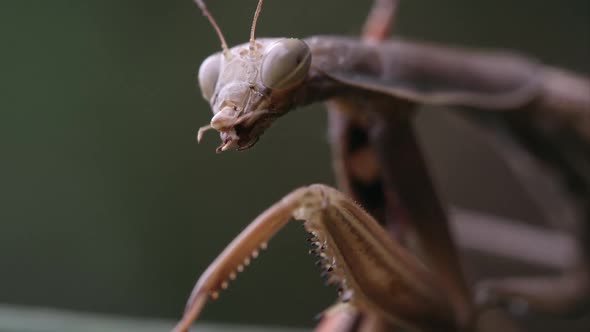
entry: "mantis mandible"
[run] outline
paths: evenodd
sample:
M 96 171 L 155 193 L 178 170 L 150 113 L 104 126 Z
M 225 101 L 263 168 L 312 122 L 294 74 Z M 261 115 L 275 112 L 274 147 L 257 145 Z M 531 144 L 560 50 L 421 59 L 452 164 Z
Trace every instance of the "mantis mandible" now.
M 319 184 L 299 188 L 261 214 L 224 250 L 199 279 L 188 302 L 184 316 L 174 331 L 187 331 L 209 297 L 215 299 L 284 225 L 292 218 L 303 221 L 331 282 L 339 285 L 339 303 L 327 311 L 317 331 L 376 331 L 397 328 L 420 331 L 474 331 L 479 329 L 482 307 L 464 278 L 445 208 L 437 196 L 411 124 L 420 104 L 474 108 L 496 113 L 515 114 L 510 123 L 553 141 L 554 135 L 542 125 L 548 121 L 563 128 L 583 147 L 590 143 L 590 83 L 588 79 L 512 54 L 451 48 L 388 39 L 398 1 L 376 0 L 365 25 L 362 39 L 330 36 L 318 36 L 307 38 L 255 39 L 255 27 L 264 1 L 258 1 L 248 43 L 229 48 L 220 30 L 202 0 L 195 1 L 216 30 L 223 50 L 207 58 L 200 67 L 198 77 L 202 95 L 211 105 L 214 115 L 209 125 L 198 130 L 198 141 L 210 128 L 219 132 L 222 141 L 216 152 L 250 149 L 274 120 L 299 106 L 325 100 L 329 113 L 329 129 L 335 169 L 341 191 Z M 516 297 L 525 300 L 532 309 L 551 311 L 568 310 L 589 298 L 588 266 L 589 248 L 581 244 L 579 263 L 567 273 L 565 291 L 561 292 L 559 279 L 544 288 L 526 287 L 522 280 L 486 283 L 484 303 L 497 302 Z M 572 154 L 543 159 L 544 165 L 580 181 L 576 192 L 581 221 L 588 220 L 589 206 L 590 170 L 587 153 L 572 161 Z M 581 243 L 588 243 L 589 228 L 587 222 L 581 226 Z

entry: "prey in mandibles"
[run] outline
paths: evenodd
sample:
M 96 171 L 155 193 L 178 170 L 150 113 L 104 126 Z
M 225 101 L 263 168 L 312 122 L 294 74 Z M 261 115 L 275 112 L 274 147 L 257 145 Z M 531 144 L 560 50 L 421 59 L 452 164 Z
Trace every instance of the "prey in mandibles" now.
M 524 119 L 541 116 L 567 127 L 581 142 L 590 141 L 589 127 L 590 83 L 586 78 L 540 64 L 534 60 L 510 53 L 451 48 L 398 40 L 387 40 L 397 4 L 395 0 L 376 0 L 365 25 L 362 38 L 319 36 L 304 39 L 288 38 L 255 39 L 255 28 L 263 1 L 258 2 L 248 43 L 229 48 L 219 28 L 201 0 L 195 1 L 211 22 L 221 41 L 222 51 L 208 57 L 199 68 L 198 79 L 203 97 L 210 103 L 213 113 L 211 123 L 199 129 L 198 140 L 210 129 L 218 131 L 222 142 L 217 151 L 250 149 L 275 120 L 299 106 L 324 100 L 329 110 L 329 129 L 335 169 L 341 191 L 319 184 L 296 189 L 257 218 L 220 254 L 198 281 L 188 302 L 185 314 L 174 331 L 186 331 L 209 298 L 215 298 L 266 246 L 268 241 L 291 219 L 303 220 L 330 281 L 339 285 L 339 303 L 326 312 L 317 331 L 387 331 L 399 328 L 418 331 L 475 331 L 489 323 L 488 330 L 512 328 L 511 322 L 484 322 L 481 309 L 464 277 L 444 205 L 438 198 L 412 125 L 418 105 L 453 106 L 522 114 Z M 555 303 L 555 294 L 529 289 L 517 289 L 501 283 L 486 287 L 486 304 L 505 297 L 517 297 L 542 310 L 549 303 Z M 574 297 L 590 293 L 586 266 L 578 270 L 576 294 L 562 294 L 564 307 L 580 302 Z M 541 133 L 544 127 L 532 120 L 530 130 Z M 493 253 L 496 248 L 483 248 Z

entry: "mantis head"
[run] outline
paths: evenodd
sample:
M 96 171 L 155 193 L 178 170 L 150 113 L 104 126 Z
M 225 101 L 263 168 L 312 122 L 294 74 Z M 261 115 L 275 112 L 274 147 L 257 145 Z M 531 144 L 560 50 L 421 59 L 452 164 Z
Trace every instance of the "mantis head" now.
M 221 40 L 223 51 L 209 56 L 202 64 L 198 73 L 199 85 L 203 96 L 210 104 L 214 115 L 211 120 L 210 124 L 199 129 L 198 140 L 200 141 L 204 132 L 212 128 L 220 133 L 222 144 L 218 147 L 217 152 L 225 151 L 234 147 L 241 151 L 252 147 L 275 119 L 286 112 L 288 104 L 284 102 L 286 96 L 302 84 L 306 77 L 311 63 L 311 53 L 309 48 L 302 40 L 289 38 L 281 39 L 265 39 L 257 41 L 254 38 L 254 30 L 263 0 L 259 1 L 251 31 L 250 42 L 229 49 L 218 27 L 202 1 L 198 0 L 196 2 L 215 28 Z

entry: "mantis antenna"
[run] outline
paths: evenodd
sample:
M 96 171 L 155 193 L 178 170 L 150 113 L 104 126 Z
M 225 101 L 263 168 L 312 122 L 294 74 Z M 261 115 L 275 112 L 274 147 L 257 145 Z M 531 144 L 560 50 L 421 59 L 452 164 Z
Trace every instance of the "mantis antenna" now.
M 202 0 L 195 0 L 195 2 L 201 10 L 204 16 L 206 16 L 210 23 L 212 25 L 216 32 L 221 42 L 221 46 L 223 50 L 223 53 L 226 58 L 229 56 L 229 51 L 227 43 L 220 29 L 215 20 L 211 14 L 208 10 L 205 4 Z
M 251 52 L 255 50 L 255 31 L 258 18 L 261 11 L 262 3 L 263 5 L 263 0 L 259 0 L 254 16 L 251 29 L 250 40 L 250 44 L 249 48 Z

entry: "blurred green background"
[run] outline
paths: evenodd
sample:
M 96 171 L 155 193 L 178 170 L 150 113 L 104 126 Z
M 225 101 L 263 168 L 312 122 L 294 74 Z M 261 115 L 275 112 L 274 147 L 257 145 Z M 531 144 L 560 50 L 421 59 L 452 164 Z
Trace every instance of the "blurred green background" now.
M 0 1 L 0 303 L 60 308 L 120 315 L 177 319 L 196 278 L 236 234 L 261 211 L 295 187 L 316 182 L 333 183 L 322 105 L 294 112 L 275 123 L 252 151 L 215 154 L 218 136 L 208 132 L 202 144 L 196 145 L 196 129 L 210 121 L 211 113 L 196 86 L 195 72 L 203 59 L 220 48 L 214 32 L 191 0 Z M 464 45 L 513 49 L 538 57 L 544 62 L 590 74 L 590 2 L 586 0 L 549 1 L 469 0 L 403 0 L 395 34 L 404 37 Z M 300 326 L 314 325 L 313 317 L 335 299 L 334 290 L 323 286 L 306 244 L 301 226 L 295 223 L 271 242 L 268 250 L 202 314 L 204 320 Z M 479 142 L 452 117 L 433 112 L 421 118 L 420 127 L 440 188 L 451 203 L 517 218 L 534 218 L 536 213 L 518 188 L 511 187 L 504 168 Z M 264 4 L 257 35 L 305 37 L 316 34 L 358 34 L 371 0 L 271 1 Z M 207 2 L 231 45 L 246 41 L 256 1 L 212 0 Z

